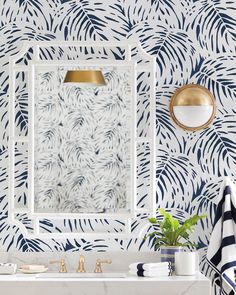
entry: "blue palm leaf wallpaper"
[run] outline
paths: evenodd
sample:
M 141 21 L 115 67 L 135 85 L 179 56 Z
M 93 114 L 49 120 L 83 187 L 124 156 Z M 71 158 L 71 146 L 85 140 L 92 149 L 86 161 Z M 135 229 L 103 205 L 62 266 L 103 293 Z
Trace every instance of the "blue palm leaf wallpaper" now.
M 18 250 L 23 251 L 105 251 L 112 250 L 153 251 L 153 241 L 135 238 L 129 239 L 98 239 L 94 240 L 74 239 L 64 239 L 30 240 L 24 237 L 19 228 L 7 223 L 8 205 L 7 193 L 8 181 L 7 169 L 8 163 L 8 119 L 9 84 L 8 67 L 9 58 L 18 52 L 24 40 L 53 40 L 110 41 L 139 40 L 144 50 L 155 57 L 157 66 L 156 97 L 157 106 L 156 113 L 157 156 L 156 163 L 156 207 L 164 207 L 182 220 L 194 213 L 202 214 L 207 213 L 208 217 L 199 224 L 192 238 L 203 250 L 201 266 L 205 270 L 205 254 L 214 219 L 215 205 L 220 185 L 225 175 L 236 178 L 236 58 L 235 54 L 236 44 L 236 2 L 229 0 L 121 0 L 96 1 L 76 0 L 2 0 L 0 6 L 0 107 L 1 128 L 0 133 L 0 251 Z M 208 88 L 215 96 L 218 110 L 213 124 L 206 129 L 193 133 L 182 130 L 175 126 L 170 117 L 168 109 L 171 96 L 176 89 L 187 83 L 198 83 Z M 17 87 L 16 124 L 19 134 L 27 135 L 27 122 L 28 124 L 26 78 L 22 73 L 17 76 Z M 22 205 L 26 202 L 25 191 L 27 184 L 27 166 L 23 152 L 28 147 L 16 146 L 15 151 L 18 161 L 18 166 L 16 178 L 17 192 L 16 201 Z M 138 84 L 139 94 L 138 103 L 142 105 L 137 114 L 140 136 L 145 135 L 144 126 L 150 123 L 148 113 L 149 103 L 145 96 L 145 86 L 140 75 Z M 142 183 L 138 183 L 138 200 L 144 207 L 145 199 L 142 187 L 148 174 L 145 161 L 149 156 L 148 145 L 140 147 L 140 165 L 138 173 L 142 176 Z M 98 220 L 85 224 L 81 221 L 76 222 L 65 220 L 63 226 L 70 232 L 74 227 L 89 228 L 92 232 L 98 225 L 118 229 L 123 226 L 118 220 L 111 224 L 104 220 Z M 57 224 L 48 220 L 43 220 L 45 231 L 59 231 Z M 30 231 L 31 225 L 27 217 L 20 215 L 19 219 Z M 132 223 L 132 230 L 137 229 L 140 225 L 137 220 Z M 122 56 L 123 52 L 113 52 L 117 60 Z M 145 222 L 147 216 L 141 215 L 138 220 Z

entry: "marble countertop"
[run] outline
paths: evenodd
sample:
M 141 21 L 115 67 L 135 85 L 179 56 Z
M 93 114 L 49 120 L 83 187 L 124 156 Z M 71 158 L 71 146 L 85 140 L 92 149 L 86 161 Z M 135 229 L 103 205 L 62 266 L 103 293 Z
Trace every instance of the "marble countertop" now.
M 152 278 L 144 277 L 140 277 L 134 276 L 127 274 L 126 277 L 122 278 L 105 278 L 107 277 L 99 278 L 85 278 L 61 277 L 51 278 L 53 277 L 41 277 L 36 275 L 38 274 L 26 274 L 16 273 L 18 274 L 10 275 L 0 275 L 0 282 L 13 281 L 24 281 L 22 282 L 29 281 L 38 281 L 36 282 L 43 281 L 47 282 L 51 281 L 55 282 L 56 281 L 87 281 L 94 282 L 92 281 L 112 282 L 110 281 L 117 282 L 139 282 L 137 281 L 146 282 L 151 282 L 155 281 L 164 282 L 195 282 L 193 281 L 203 282 L 201 281 L 209 282 L 209 279 L 204 276 L 203 274 L 199 273 L 197 275 L 193 276 L 165 276 Z
M 134 276 L 127 274 L 127 276 L 123 278 L 109 278 L 105 277 L 101 278 L 55 277 L 39 277 L 35 274 L 20 274 L 19 273 L 12 275 L 0 275 L 0 286 L 1 294 L 36 295 L 49 295 L 53 294 L 62 295 L 89 295 L 93 294 L 100 295 L 121 295 L 157 295 L 165 295 L 169 294 L 174 295 L 200 295 L 198 294 L 210 295 L 210 281 L 203 275 L 199 273 L 195 276 L 171 276 L 151 278 Z

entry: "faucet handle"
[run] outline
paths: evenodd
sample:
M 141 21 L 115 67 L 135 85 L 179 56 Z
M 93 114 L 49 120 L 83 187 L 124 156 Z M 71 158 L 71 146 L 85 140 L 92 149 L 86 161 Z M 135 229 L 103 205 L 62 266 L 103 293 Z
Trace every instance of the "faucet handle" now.
M 56 264 L 56 263 L 60 264 L 60 268 L 59 273 L 67 273 L 67 271 L 66 264 L 64 259 L 60 259 L 62 260 L 56 260 L 50 261 L 50 264 Z
M 112 260 L 108 259 L 110 260 L 105 260 L 97 259 L 96 262 L 95 268 L 94 272 L 97 273 L 102 273 L 102 264 L 106 263 L 107 264 L 111 264 L 112 262 Z

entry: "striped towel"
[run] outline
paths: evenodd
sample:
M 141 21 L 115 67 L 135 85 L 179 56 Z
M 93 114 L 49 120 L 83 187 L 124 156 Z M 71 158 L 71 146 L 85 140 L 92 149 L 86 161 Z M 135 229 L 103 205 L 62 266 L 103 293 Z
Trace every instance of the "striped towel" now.
M 134 275 L 141 277 L 155 277 L 170 276 L 171 272 L 170 270 L 166 269 L 164 270 L 147 271 L 139 270 L 129 270 L 129 274 Z
M 236 288 L 235 276 L 236 264 L 236 189 L 232 182 L 228 179 L 226 179 L 222 187 L 220 194 L 220 199 L 217 207 L 214 227 L 212 232 L 207 255 L 207 260 L 210 266 L 211 266 L 215 273 L 214 283 L 218 284 L 221 290 L 220 294 L 228 295 L 235 294 Z
M 151 270 L 169 270 L 170 266 L 170 264 L 171 263 L 167 262 L 151 263 L 137 262 L 129 265 L 129 269 L 132 270 L 153 271 Z

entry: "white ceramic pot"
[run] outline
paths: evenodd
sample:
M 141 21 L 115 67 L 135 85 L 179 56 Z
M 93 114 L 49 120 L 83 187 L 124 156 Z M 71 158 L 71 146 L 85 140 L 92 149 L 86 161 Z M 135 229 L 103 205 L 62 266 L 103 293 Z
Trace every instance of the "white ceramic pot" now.
M 181 252 L 175 253 L 175 271 L 176 275 L 185 276 L 191 276 L 196 275 L 196 274 L 199 270 L 199 261 L 198 252 L 191 252 L 187 251 L 189 252 Z

